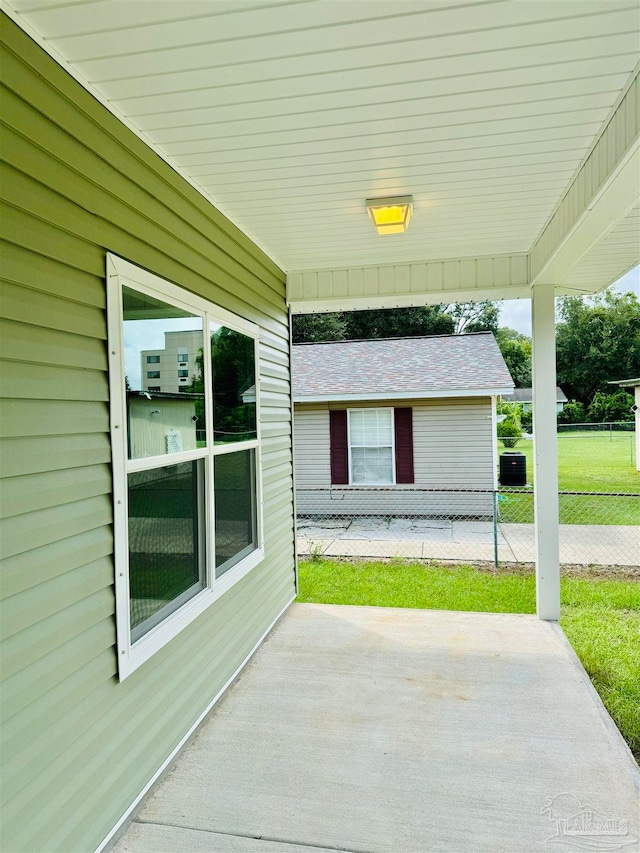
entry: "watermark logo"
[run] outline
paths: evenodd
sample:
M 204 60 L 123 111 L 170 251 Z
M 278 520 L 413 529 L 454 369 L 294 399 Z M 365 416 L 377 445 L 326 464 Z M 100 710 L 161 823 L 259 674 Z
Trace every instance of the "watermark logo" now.
M 575 795 L 568 793 L 562 793 L 552 797 L 547 797 L 539 814 L 548 816 L 549 821 L 555 824 L 555 833 L 546 839 L 546 843 L 562 843 L 586 850 L 614 851 L 635 843 L 639 840 L 629 834 L 628 820 L 610 816 L 592 808 L 590 804 L 583 802 Z

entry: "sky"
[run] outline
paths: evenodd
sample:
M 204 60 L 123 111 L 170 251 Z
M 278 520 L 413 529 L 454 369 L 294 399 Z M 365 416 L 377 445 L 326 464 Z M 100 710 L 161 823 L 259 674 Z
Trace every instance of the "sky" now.
M 500 326 L 505 326 L 527 335 L 531 336 L 531 312 L 530 299 L 525 299 L 500 301 Z M 636 266 L 612 285 L 611 289 L 624 293 L 631 290 L 640 300 L 640 266 Z

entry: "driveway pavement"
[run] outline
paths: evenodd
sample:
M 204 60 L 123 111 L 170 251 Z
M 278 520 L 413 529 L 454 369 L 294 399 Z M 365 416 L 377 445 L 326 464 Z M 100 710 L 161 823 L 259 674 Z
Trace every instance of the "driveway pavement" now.
M 492 522 L 420 519 L 350 518 L 332 517 L 321 522 L 304 520 L 298 525 L 298 552 L 302 555 L 316 553 L 328 556 L 359 557 L 397 557 L 477 561 L 494 561 L 494 531 Z M 576 525 L 560 525 L 560 560 L 566 564 L 640 566 L 640 526 Z M 497 531 L 498 556 L 499 562 L 535 562 L 534 524 L 499 523 Z

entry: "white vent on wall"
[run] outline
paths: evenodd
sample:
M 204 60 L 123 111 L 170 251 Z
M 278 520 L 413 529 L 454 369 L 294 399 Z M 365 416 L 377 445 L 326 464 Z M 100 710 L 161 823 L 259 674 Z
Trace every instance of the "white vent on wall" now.
M 166 451 L 168 454 L 181 452 L 183 450 L 182 435 L 180 431 L 176 430 L 170 430 L 166 435 Z

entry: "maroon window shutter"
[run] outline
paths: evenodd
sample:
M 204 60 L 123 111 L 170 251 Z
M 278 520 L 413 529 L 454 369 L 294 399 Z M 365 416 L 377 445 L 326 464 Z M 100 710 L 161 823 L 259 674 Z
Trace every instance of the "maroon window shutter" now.
M 396 483 L 414 483 L 413 431 L 412 424 L 412 408 L 395 408 L 394 413 Z
M 331 471 L 331 484 L 349 484 L 347 435 L 347 410 L 330 410 L 330 449 Z

